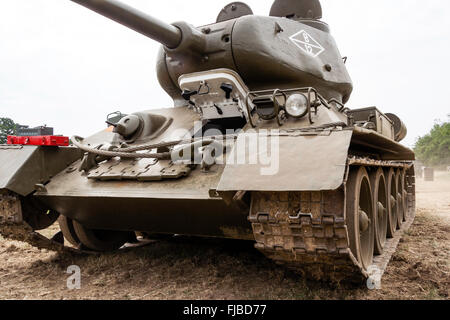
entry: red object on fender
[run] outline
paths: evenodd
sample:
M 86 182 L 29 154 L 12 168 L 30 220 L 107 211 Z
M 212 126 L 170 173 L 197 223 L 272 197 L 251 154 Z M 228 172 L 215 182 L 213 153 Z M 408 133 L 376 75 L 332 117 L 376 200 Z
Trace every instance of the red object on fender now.
M 24 145 L 45 146 L 69 146 L 69 138 L 64 136 L 7 136 L 7 145 Z

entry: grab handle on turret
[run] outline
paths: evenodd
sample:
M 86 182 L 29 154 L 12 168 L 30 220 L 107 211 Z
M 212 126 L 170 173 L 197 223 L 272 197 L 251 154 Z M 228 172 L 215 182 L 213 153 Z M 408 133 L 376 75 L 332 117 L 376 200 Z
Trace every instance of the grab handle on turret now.
M 136 31 L 162 44 L 168 48 L 173 49 L 177 48 L 181 44 L 182 38 L 182 31 L 177 27 L 163 22 L 116 0 L 70 0 L 85 7 Z

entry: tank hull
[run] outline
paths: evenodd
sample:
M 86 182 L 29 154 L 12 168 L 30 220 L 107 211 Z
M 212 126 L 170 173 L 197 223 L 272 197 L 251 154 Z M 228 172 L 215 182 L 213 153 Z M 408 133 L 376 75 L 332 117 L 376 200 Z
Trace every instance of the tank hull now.
M 165 199 L 143 198 L 121 198 L 117 197 L 105 199 L 104 197 L 80 197 L 46 196 L 39 199 L 65 216 L 77 221 L 92 229 L 103 229 L 123 231 L 138 231 L 161 234 L 174 234 L 209 237 L 231 238 L 245 240 L 254 240 L 252 230 L 247 218 L 247 213 L 236 207 L 230 206 L 220 199 Z
M 148 234 L 171 234 L 256 241 L 255 247 L 268 257 L 304 275 L 315 279 L 336 281 L 349 280 L 359 283 L 367 279 L 371 281 L 383 272 L 403 233 L 413 221 L 415 212 L 414 172 L 413 165 L 414 154 L 410 150 L 374 131 L 356 127 L 351 129 L 335 128 L 327 131 L 319 130 L 315 132 L 289 129 L 279 137 L 279 154 L 289 155 L 280 160 L 278 173 L 265 178 L 259 174 L 264 167 L 258 164 L 217 164 L 205 171 L 196 166 L 185 177 L 155 181 L 136 181 L 124 176 L 107 181 L 91 177 L 75 169 L 80 167 L 82 160 L 77 161 L 55 176 L 31 196 L 46 208 L 58 213 L 63 217 L 90 230 L 142 232 Z M 391 204 L 385 202 L 384 207 L 395 209 L 395 218 L 402 215 L 394 229 L 400 228 L 385 244 L 385 252 L 366 265 L 352 245 L 352 215 L 348 205 L 355 187 L 352 181 L 354 172 L 363 170 L 370 180 L 379 169 L 387 177 L 393 172 L 395 187 L 386 188 L 395 198 Z M 26 241 L 40 247 L 65 250 L 64 246 L 51 240 L 47 242 L 28 225 L 27 203 L 29 198 L 5 194 L 2 203 L 15 200 L 22 205 L 4 206 L 0 211 L 22 225 L 19 232 L 2 226 L 2 234 L 10 238 Z M 109 167 L 109 160 L 100 165 L 97 171 Z M 371 154 L 378 154 L 377 159 L 372 158 Z M 97 135 L 90 140 L 100 139 Z M 13 190 L 2 189 L 9 193 Z
M 351 110 L 345 106 L 353 87 L 343 59 L 325 23 L 318 20 L 321 15 L 319 1 L 277 1 L 272 17 L 245 15 L 199 28 L 180 22 L 169 25 L 113 0 L 73 0 L 78 3 L 162 43 L 157 68 L 159 82 L 174 100 L 175 108 L 146 111 L 125 115 L 107 129 L 87 138 L 72 137 L 74 148 L 56 148 L 12 146 L 0 146 L 0 234 L 7 238 L 25 241 L 39 248 L 102 252 L 118 250 L 127 244 L 163 234 L 229 238 L 255 241 L 255 247 L 271 259 L 316 280 L 376 280 L 381 276 L 403 233 L 414 220 L 415 192 L 414 152 L 398 143 L 406 133 L 405 127 L 395 115 L 386 115 L 375 107 Z M 37 232 L 50 226 L 58 220 L 61 232 L 51 239 L 45 239 Z

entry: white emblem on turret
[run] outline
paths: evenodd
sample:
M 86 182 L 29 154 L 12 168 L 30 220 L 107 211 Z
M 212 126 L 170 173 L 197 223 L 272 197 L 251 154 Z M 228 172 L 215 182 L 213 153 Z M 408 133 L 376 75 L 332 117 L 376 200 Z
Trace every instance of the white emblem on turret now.
M 317 57 L 318 56 L 323 52 L 326 50 L 309 34 L 305 31 L 303 30 L 301 31 L 296 33 L 290 37 L 290 40 L 298 47 L 307 54 L 313 57 Z

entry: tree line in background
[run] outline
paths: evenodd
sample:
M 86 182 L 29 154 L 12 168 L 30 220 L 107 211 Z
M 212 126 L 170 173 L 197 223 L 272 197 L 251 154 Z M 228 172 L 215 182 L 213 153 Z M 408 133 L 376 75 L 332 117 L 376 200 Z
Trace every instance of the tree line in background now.
M 450 121 L 442 123 L 436 123 L 432 129 L 428 134 L 424 136 L 419 138 L 416 143 L 414 150 L 416 154 L 416 158 L 422 162 L 427 166 L 450 166 Z
M 16 131 L 16 123 L 12 120 L 13 119 L 0 117 L 0 144 L 6 144 L 7 142 L 7 136 L 10 135 L 15 135 Z

